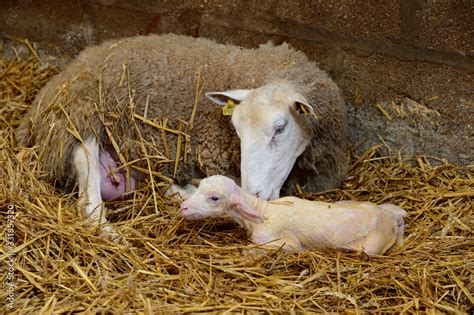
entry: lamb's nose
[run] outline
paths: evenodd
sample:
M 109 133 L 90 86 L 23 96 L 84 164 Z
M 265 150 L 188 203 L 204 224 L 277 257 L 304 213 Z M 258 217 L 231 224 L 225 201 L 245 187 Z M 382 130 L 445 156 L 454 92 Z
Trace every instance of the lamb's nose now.
M 183 212 L 187 211 L 188 209 L 188 207 L 183 205 L 180 207 L 180 211 Z
M 255 195 L 258 199 L 260 196 L 261 192 L 259 191 L 255 193 Z

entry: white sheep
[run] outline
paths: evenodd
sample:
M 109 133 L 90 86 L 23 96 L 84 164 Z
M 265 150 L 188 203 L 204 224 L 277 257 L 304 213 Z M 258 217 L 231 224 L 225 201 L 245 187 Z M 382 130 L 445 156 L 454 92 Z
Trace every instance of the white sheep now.
M 186 219 L 191 220 L 226 216 L 232 218 L 242 226 L 248 230 L 254 243 L 267 245 L 273 247 L 281 247 L 289 251 L 297 251 L 313 249 L 347 249 L 365 253 L 369 255 L 381 255 L 394 245 L 399 246 L 403 245 L 404 225 L 405 210 L 391 204 L 377 205 L 369 202 L 344 201 L 332 203 L 306 200 L 293 197 L 286 197 L 271 201 L 259 199 L 241 189 L 234 181 L 224 176 L 217 175 L 201 180 L 198 189 L 192 197 L 182 203 L 181 212 Z
M 134 188 L 143 176 L 133 170 L 129 181 L 123 164 L 129 162 L 172 178 L 179 184 L 184 185 L 192 179 L 219 174 L 224 174 L 239 179 L 239 165 L 243 187 L 265 199 L 277 198 L 285 181 L 284 193 L 292 193 L 297 183 L 311 192 L 337 187 L 346 175 L 346 111 L 339 89 L 333 81 L 301 52 L 293 50 L 286 44 L 275 46 L 268 44 L 255 49 L 245 49 L 236 46 L 219 44 L 210 40 L 169 34 L 163 35 L 140 36 L 106 42 L 86 49 L 60 73 L 42 88 L 17 131 L 19 145 L 36 145 L 47 179 L 72 188 L 76 182 L 88 215 L 105 224 L 105 213 L 101 206 L 103 200 L 116 198 Z M 192 127 L 187 128 L 190 141 L 181 146 L 179 169 L 175 175 L 174 163 L 163 163 L 163 156 L 170 161 L 176 160 L 178 138 L 176 134 L 165 133 L 156 125 L 167 117 L 167 128 L 176 130 L 185 122 L 191 122 L 198 82 L 205 93 L 199 97 Z M 238 104 L 232 115 L 232 121 L 240 138 L 236 135 L 229 116 L 222 115 L 222 107 L 206 104 L 204 94 L 217 105 L 224 105 L 230 100 Z M 121 171 L 113 175 L 107 172 L 121 165 Z M 139 139 L 145 139 L 146 148 Z

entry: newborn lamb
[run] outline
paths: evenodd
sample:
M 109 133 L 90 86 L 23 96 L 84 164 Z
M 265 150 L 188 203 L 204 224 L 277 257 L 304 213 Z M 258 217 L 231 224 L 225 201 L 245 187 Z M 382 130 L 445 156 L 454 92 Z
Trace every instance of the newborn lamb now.
M 405 210 L 391 204 L 377 205 L 369 202 L 344 201 L 333 203 L 305 200 L 294 197 L 286 197 L 271 201 L 259 199 L 241 189 L 232 179 L 217 174 L 202 180 L 197 191 L 191 198 L 182 203 L 181 212 L 186 219 L 191 220 L 225 216 L 232 218 L 251 233 L 253 242 L 274 247 L 281 247 L 289 251 L 298 251 L 310 249 L 346 249 L 364 252 L 368 255 L 379 255 L 383 254 L 394 245 L 398 247 L 403 244 Z

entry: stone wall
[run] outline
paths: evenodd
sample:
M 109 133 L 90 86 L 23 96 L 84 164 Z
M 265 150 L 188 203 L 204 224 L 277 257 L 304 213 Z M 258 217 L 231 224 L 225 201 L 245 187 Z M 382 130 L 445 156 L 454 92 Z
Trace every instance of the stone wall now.
M 343 90 L 349 108 L 352 140 L 360 151 L 383 140 L 394 150 L 400 149 L 407 154 L 427 154 L 447 159 L 456 164 L 474 164 L 474 0 L 428 0 L 359 1 L 351 0 L 288 1 L 266 0 L 253 1 L 233 0 L 178 1 L 76 0 L 65 1 L 57 0 L 2 0 L 0 4 L 0 37 L 10 36 L 29 39 L 43 46 L 58 47 L 63 53 L 73 55 L 88 45 L 100 42 L 106 39 L 141 34 L 173 32 L 192 36 L 213 38 L 218 41 L 252 47 L 269 40 L 279 43 L 286 41 L 305 52 L 332 76 Z

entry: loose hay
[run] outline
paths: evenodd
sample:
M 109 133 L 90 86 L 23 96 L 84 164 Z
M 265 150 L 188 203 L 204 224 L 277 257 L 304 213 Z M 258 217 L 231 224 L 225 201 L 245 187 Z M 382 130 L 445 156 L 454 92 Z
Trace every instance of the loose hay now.
M 14 141 L 14 129 L 37 91 L 58 69 L 34 56 L 0 61 L 0 161 L 0 179 L 1 239 L 7 239 L 7 210 L 14 208 L 14 248 L 9 248 L 7 242 L 2 242 L 0 258 L 2 262 L 1 283 L 9 282 L 8 263 L 14 261 L 14 313 L 108 312 L 112 313 L 231 312 L 342 311 L 413 312 L 419 310 L 434 310 L 442 312 L 472 312 L 474 301 L 472 294 L 473 287 L 472 264 L 474 258 L 472 237 L 474 182 L 473 167 L 459 167 L 428 157 L 382 156 L 377 146 L 359 157 L 354 157 L 349 177 L 342 189 L 318 194 L 301 193 L 304 198 L 333 201 L 347 199 L 395 203 L 407 210 L 405 246 L 382 257 L 366 258 L 343 252 L 285 254 L 280 251 L 268 251 L 264 254 L 255 254 L 243 230 L 234 224 L 221 220 L 191 223 L 183 221 L 178 211 L 179 202 L 164 195 L 163 187 L 152 179 L 129 200 L 107 204 L 117 228 L 129 241 L 129 245 L 119 245 L 99 237 L 78 208 L 76 195 L 61 192 L 40 179 L 42 175 L 33 149 L 17 147 Z M 0 298 L 8 311 L 8 290 L 1 288 Z

